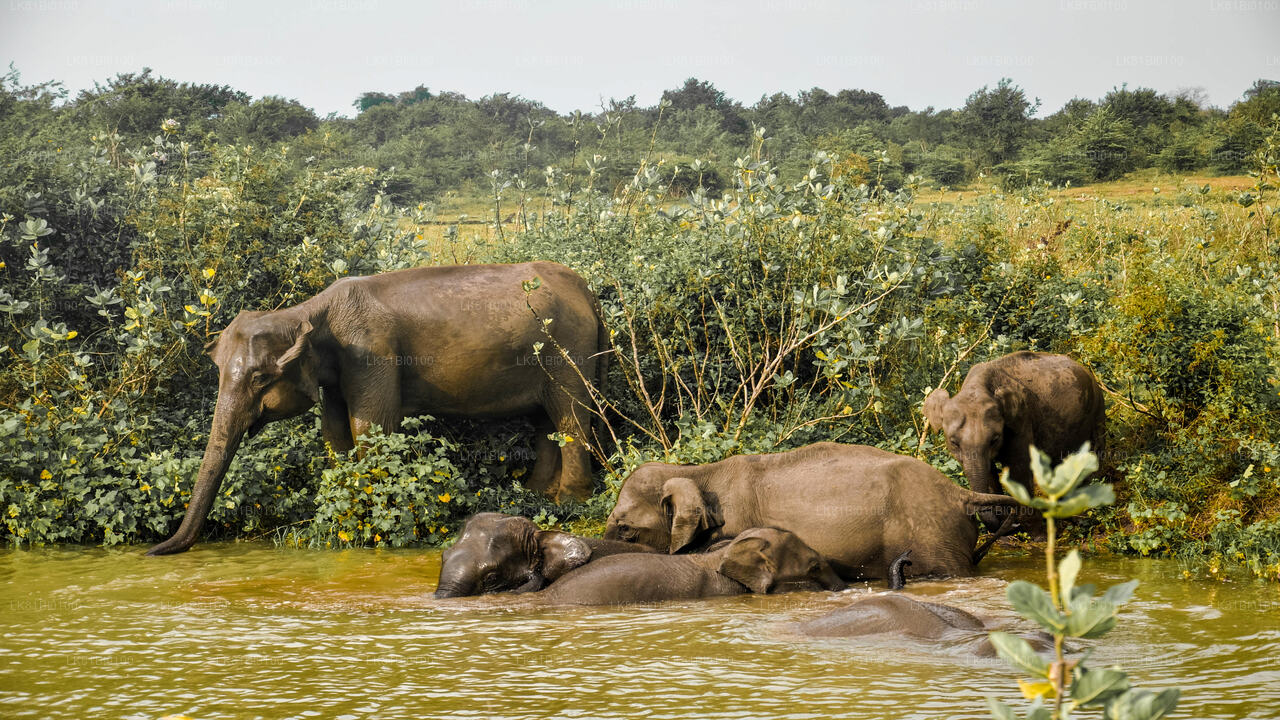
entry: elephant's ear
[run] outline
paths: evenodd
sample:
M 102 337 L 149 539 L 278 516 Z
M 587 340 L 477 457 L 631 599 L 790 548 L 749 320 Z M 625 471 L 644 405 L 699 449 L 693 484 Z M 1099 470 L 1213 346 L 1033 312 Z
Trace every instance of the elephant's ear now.
M 208 341 L 204 344 L 203 348 L 205 352 L 211 359 L 215 358 L 218 345 L 221 338 L 221 333 Z
M 994 397 L 1006 425 L 1015 428 L 1020 428 L 1027 419 L 1025 394 L 1020 385 L 1003 385 L 997 388 L 994 393 Z
M 587 563 L 591 558 L 591 549 L 585 540 L 569 533 L 554 531 L 538 531 L 535 536 L 541 556 L 541 567 L 542 573 L 548 581 L 553 581 L 566 573 Z
M 285 371 L 289 366 L 303 356 L 309 346 L 308 337 L 314 326 L 308 321 L 304 319 L 297 329 L 293 345 L 278 358 L 276 363 L 281 372 Z
M 772 588 L 776 578 L 777 568 L 770 552 L 770 543 L 763 537 L 747 537 L 734 540 L 725 551 L 717 570 L 721 574 L 744 585 L 759 594 L 767 594 Z
M 670 523 L 670 541 L 668 551 L 673 554 L 690 545 L 702 534 L 723 524 L 723 520 L 709 508 L 701 491 L 691 478 L 677 477 L 667 480 L 664 484 L 660 504 Z
M 951 397 L 948 391 L 939 387 L 928 395 L 923 405 L 922 412 L 929 427 L 936 432 L 944 429 L 943 422 L 943 410 Z

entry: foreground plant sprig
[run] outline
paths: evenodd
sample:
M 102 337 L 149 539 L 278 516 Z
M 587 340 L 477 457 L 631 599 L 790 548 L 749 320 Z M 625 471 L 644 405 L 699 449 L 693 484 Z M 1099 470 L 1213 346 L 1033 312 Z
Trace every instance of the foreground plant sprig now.
M 1116 627 L 1118 607 L 1130 598 L 1139 581 L 1133 580 L 1110 587 L 1098 598 L 1093 584 L 1076 585 L 1082 564 L 1079 552 L 1073 549 L 1060 563 L 1056 561 L 1056 520 L 1076 516 L 1090 509 L 1115 502 L 1113 488 L 1104 484 L 1081 485 L 1099 466 L 1087 442 L 1081 449 L 1053 468 L 1047 455 L 1032 445 L 1030 451 L 1032 468 L 1039 495 L 1034 497 L 1023 485 L 1009 480 L 1007 468 L 999 479 L 1006 492 L 1022 504 L 1040 510 L 1047 523 L 1046 562 L 1049 590 L 1023 580 L 1011 583 L 1006 594 L 1012 606 L 1025 617 L 1037 623 L 1054 637 L 1054 656 L 1050 661 L 1039 656 L 1025 639 L 1003 632 L 990 632 L 991 642 L 1004 661 L 1034 677 L 1032 681 L 1018 680 L 1023 696 L 1034 701 L 1026 717 L 1030 720 L 1068 719 L 1076 709 L 1102 707 L 1104 718 L 1119 720 L 1155 720 L 1174 710 L 1181 692 L 1176 687 L 1156 693 L 1131 688 L 1127 674 L 1118 667 L 1096 669 L 1084 666 L 1085 658 L 1070 661 L 1065 655 L 1065 638 L 1097 638 Z M 1019 717 L 1010 706 L 993 698 L 987 698 L 992 714 L 999 720 L 1014 720 Z

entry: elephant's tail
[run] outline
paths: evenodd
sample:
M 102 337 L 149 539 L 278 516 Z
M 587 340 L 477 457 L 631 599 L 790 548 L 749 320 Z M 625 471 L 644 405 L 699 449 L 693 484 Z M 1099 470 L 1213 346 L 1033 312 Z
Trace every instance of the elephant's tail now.
M 890 590 L 899 590 L 905 587 L 904 567 L 912 564 L 908 557 L 911 552 L 910 548 L 898 556 L 889 566 L 888 579 Z

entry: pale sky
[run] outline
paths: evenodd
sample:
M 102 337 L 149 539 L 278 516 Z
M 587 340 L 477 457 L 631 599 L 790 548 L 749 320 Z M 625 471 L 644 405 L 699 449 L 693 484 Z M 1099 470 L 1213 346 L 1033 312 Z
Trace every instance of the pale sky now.
M 1280 79 L 1280 0 L 1204 0 L 1161 2 L 1149 0 L 921 0 L 858 2 L 831 0 L 742 0 L 738 2 L 679 0 L 454 0 L 450 2 L 396 2 L 392 0 L 151 0 L 103 2 L 84 0 L 0 0 L 0 60 L 14 63 L 26 84 L 59 79 L 73 92 L 145 65 L 173 80 L 230 85 L 254 96 L 278 95 L 299 100 L 319 113 L 354 114 L 352 102 L 364 91 L 400 92 L 421 85 L 477 98 L 502 91 L 537 100 L 558 111 L 598 110 L 603 100 L 634 95 L 641 105 L 654 105 L 662 93 L 695 75 L 747 105 L 775 91 L 858 88 L 880 92 L 890 105 L 960 107 L 972 91 L 1006 76 L 1042 102 L 1041 116 L 1075 96 L 1097 99 L 1122 82 L 1169 92 L 1189 87 L 1203 87 L 1211 104 L 1227 108 L 1257 78 Z

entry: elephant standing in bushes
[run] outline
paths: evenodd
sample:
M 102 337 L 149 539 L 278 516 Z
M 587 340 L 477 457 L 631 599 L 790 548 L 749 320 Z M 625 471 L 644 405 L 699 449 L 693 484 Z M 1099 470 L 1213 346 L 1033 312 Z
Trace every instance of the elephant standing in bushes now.
M 751 528 L 703 554 L 669 555 L 640 553 L 612 555 L 573 570 L 547 589 L 531 597 L 536 603 L 548 605 L 596 605 L 652 602 L 743 594 L 748 592 L 769 593 L 803 590 L 844 590 L 846 585 L 821 556 L 792 533 L 773 528 Z
M 469 518 L 458 540 L 443 552 L 435 597 L 447 598 L 510 591 L 521 593 L 539 590 L 569 572 L 589 562 L 618 553 L 654 553 L 655 549 L 637 544 L 583 537 L 564 532 L 539 530 L 530 519 L 488 511 Z
M 1023 351 L 972 366 L 965 378 L 960 391 L 952 398 L 945 389 L 938 388 L 927 397 L 922 410 L 930 428 L 944 432 L 951 454 L 959 460 L 974 492 L 1001 493 L 995 462 L 1009 469 L 1011 480 L 1034 489 L 1028 446 L 1033 444 L 1057 462 L 1089 441 L 1096 453 L 1102 453 L 1106 418 L 1103 392 L 1092 372 L 1067 356 Z M 995 512 L 983 513 L 983 521 L 994 528 L 997 520 Z
M 618 501 L 607 522 L 605 538 L 646 544 L 672 553 L 702 547 L 754 527 L 774 527 L 790 531 L 823 556 L 844 579 L 888 578 L 891 562 L 910 549 L 916 553 L 912 574 L 965 575 L 972 573 L 977 535 L 973 513 L 991 506 L 1017 506 L 1009 496 L 975 493 L 955 485 L 924 461 L 871 447 L 824 442 L 781 453 L 737 456 L 702 466 L 645 463 L 624 480 Z
M 562 447 L 539 432 L 536 461 L 528 485 L 558 499 L 590 495 L 590 387 L 604 373 L 607 338 L 599 318 L 596 298 L 579 275 L 557 263 L 535 262 L 523 264 L 427 267 L 339 280 L 314 297 L 295 306 L 271 312 L 241 312 L 208 348 L 219 371 L 219 392 L 208 443 L 185 517 L 175 535 L 150 549 L 152 556 L 184 551 L 195 542 L 228 467 L 244 435 L 254 436 L 267 422 L 299 415 L 320 401 L 322 435 L 336 450 L 347 451 L 374 425 L 395 432 L 403 417 L 426 413 L 471 417 L 509 416 L 543 411 L 556 430 L 573 438 Z M 526 293 L 523 283 L 540 278 L 538 288 Z M 533 346 L 544 343 L 546 349 L 535 355 Z

